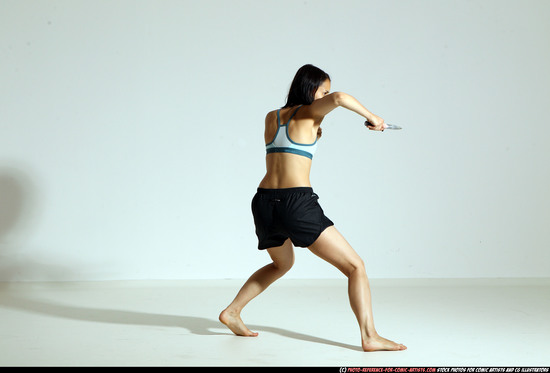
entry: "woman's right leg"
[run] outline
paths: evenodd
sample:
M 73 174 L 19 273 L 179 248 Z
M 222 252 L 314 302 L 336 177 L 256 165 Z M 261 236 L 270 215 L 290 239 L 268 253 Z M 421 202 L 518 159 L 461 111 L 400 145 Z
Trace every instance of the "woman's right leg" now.
M 232 302 L 219 316 L 219 320 L 237 335 L 244 336 L 256 336 L 259 334 L 249 330 L 241 319 L 240 314 L 245 305 L 251 300 L 265 290 L 268 286 L 288 272 L 294 263 L 294 253 L 291 241 L 288 238 L 282 246 L 267 249 L 268 252 L 273 262 L 261 268 L 257 271 L 248 279 Z
M 379 336 L 374 325 L 370 288 L 363 261 L 333 225 L 324 230 L 319 237 L 309 248 L 314 254 L 332 264 L 345 274 L 348 278 L 348 291 L 351 307 L 358 321 L 361 332 L 362 346 L 364 351 L 392 350 L 405 350 L 405 346 L 386 339 Z

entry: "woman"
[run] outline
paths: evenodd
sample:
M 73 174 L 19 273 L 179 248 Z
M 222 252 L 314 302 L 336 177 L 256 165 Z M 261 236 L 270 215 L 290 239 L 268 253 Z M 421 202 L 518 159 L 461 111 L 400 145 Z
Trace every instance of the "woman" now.
M 244 306 L 290 269 L 294 262 L 293 246 L 306 247 L 315 254 L 335 266 L 348 277 L 348 293 L 352 309 L 359 323 L 363 351 L 394 350 L 405 350 L 405 346 L 379 336 L 374 325 L 370 289 L 363 261 L 324 214 L 311 187 L 309 176 L 314 152 L 321 134 L 321 123 L 325 116 L 340 105 L 366 118 L 370 130 L 383 131 L 386 125 L 383 119 L 371 113 L 352 96 L 340 92 L 330 93 L 331 80 L 327 74 L 315 66 L 305 65 L 299 69 L 291 85 L 286 105 L 280 109 L 269 112 L 265 119 L 266 166 L 267 171 L 252 201 L 252 209 L 259 243 L 258 249 L 267 251 L 273 261 L 253 274 L 243 286 L 233 301 L 219 316 L 220 321 L 238 336 L 255 336 L 259 334 L 249 330 L 241 319 L 240 314 Z

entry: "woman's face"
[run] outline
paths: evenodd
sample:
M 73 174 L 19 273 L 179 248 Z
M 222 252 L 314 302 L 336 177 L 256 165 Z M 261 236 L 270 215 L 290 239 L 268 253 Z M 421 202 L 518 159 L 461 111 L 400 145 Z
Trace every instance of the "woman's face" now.
M 329 94 L 331 86 L 331 83 L 329 79 L 327 79 L 320 85 L 315 93 L 314 98 L 316 100 L 322 98 L 328 94 Z

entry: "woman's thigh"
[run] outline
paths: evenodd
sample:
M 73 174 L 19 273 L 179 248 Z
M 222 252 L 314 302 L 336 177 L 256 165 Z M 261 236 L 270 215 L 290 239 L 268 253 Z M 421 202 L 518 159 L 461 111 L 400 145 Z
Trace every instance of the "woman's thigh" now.
M 357 268 L 364 268 L 363 260 L 360 257 L 342 235 L 333 225 L 324 230 L 315 242 L 308 247 L 311 252 L 333 265 L 348 276 Z

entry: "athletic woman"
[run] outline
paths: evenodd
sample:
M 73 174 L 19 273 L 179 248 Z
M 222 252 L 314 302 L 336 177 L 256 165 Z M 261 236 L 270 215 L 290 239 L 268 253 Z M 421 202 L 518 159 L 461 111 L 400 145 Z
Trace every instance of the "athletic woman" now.
M 376 332 L 373 317 L 370 288 L 363 261 L 325 215 L 318 202 L 318 196 L 313 192 L 309 178 L 313 155 L 321 134 L 321 124 L 325 116 L 340 106 L 359 114 L 366 119 L 370 130 L 383 131 L 386 126 L 384 120 L 369 111 L 353 97 L 341 92 L 330 93 L 331 83 L 330 76 L 314 65 L 305 65 L 298 70 L 291 85 L 286 104 L 280 109 L 269 112 L 265 119 L 266 167 L 267 171 L 252 201 L 252 208 L 258 241 L 258 249 L 267 251 L 273 262 L 256 271 L 242 287 L 233 301 L 219 316 L 220 321 L 238 336 L 258 336 L 256 332 L 249 330 L 241 319 L 240 314 L 245 305 L 288 271 L 294 263 L 293 246 L 306 247 L 313 253 L 335 266 L 348 278 L 348 293 L 351 306 L 359 324 L 363 351 L 406 350 L 405 346 L 383 338 Z

